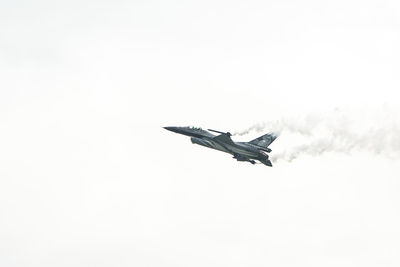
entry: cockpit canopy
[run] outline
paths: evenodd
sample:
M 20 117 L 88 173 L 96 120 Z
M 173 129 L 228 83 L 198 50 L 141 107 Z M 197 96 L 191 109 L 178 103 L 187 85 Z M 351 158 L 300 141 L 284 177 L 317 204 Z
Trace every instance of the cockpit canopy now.
M 203 131 L 202 128 L 193 126 L 189 126 L 189 129 L 199 131 Z

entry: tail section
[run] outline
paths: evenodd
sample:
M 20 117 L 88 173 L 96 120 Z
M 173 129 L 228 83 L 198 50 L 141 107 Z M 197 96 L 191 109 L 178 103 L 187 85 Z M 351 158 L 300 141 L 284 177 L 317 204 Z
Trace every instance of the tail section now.
M 268 148 L 268 147 L 278 136 L 275 134 L 271 132 L 270 132 L 251 141 L 249 143 L 260 147 L 261 148 Z M 270 150 L 266 152 L 268 152 L 272 151 L 269 149 L 267 150 Z

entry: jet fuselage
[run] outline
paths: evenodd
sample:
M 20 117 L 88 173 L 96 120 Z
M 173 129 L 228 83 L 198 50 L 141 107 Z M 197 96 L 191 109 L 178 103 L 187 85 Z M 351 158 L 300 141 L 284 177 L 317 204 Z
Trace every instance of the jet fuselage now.
M 173 132 L 185 135 L 191 137 L 191 142 L 196 144 L 231 154 L 236 159 L 239 161 L 246 161 L 250 162 L 254 165 L 255 159 L 268 166 L 272 166 L 268 155 L 263 151 L 272 151 L 265 147 L 261 147 L 251 143 L 247 142 L 233 142 L 231 138 L 229 133 L 221 133 L 221 135 L 215 135 L 211 133 L 200 128 L 188 127 L 163 127 L 166 129 Z

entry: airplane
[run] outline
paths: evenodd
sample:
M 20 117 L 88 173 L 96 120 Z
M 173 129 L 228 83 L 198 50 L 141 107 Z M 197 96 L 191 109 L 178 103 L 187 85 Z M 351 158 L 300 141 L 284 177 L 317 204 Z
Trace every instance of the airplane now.
M 162 127 L 165 129 L 177 133 L 191 137 L 191 143 L 199 145 L 225 152 L 230 154 L 238 161 L 244 161 L 249 162 L 252 164 L 256 164 L 256 160 L 267 166 L 272 167 L 272 164 L 267 153 L 273 151 L 268 147 L 277 137 L 277 135 L 271 132 L 261 136 L 249 142 L 234 142 L 231 138 L 232 134 L 229 132 L 225 132 L 209 129 L 207 131 L 197 127 Z M 218 133 L 220 135 L 215 135 L 210 132 Z

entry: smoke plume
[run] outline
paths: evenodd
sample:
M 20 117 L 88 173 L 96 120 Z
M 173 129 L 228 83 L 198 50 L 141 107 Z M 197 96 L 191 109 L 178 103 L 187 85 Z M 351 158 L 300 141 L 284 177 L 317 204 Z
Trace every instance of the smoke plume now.
M 350 154 L 354 152 L 361 151 L 383 155 L 387 157 L 394 158 L 400 157 L 400 114 L 386 108 L 378 111 L 345 111 L 336 109 L 335 111 L 324 114 L 310 114 L 303 116 L 282 118 L 278 120 L 274 121 L 265 122 L 254 125 L 243 131 L 235 133 L 237 135 L 243 135 L 253 132 L 262 132 L 271 131 L 277 133 L 280 137 L 275 141 L 274 150 L 271 154 L 271 158 L 276 162 L 282 160 L 291 161 L 303 155 L 315 156 L 330 152 L 343 153 Z

